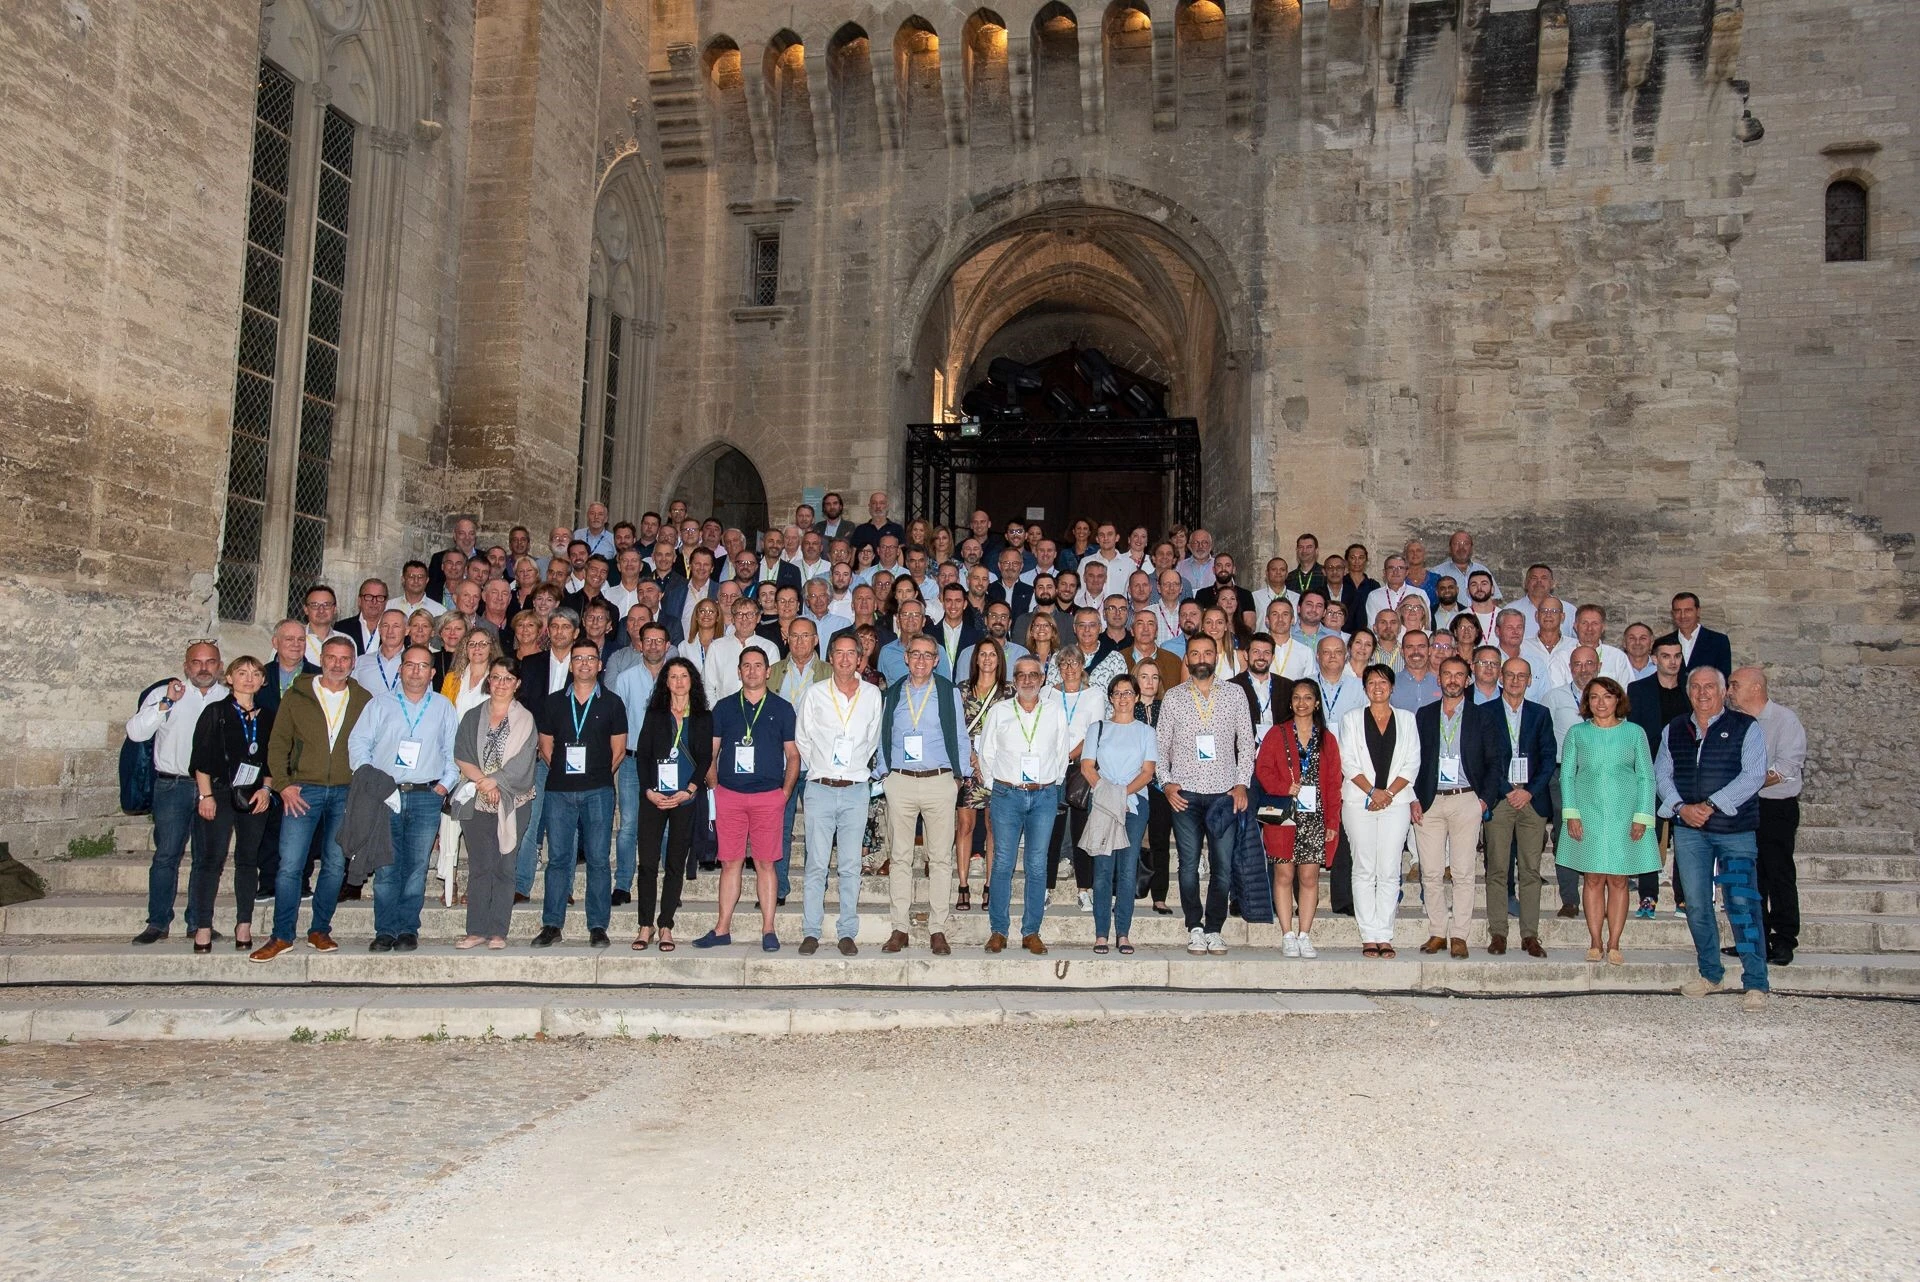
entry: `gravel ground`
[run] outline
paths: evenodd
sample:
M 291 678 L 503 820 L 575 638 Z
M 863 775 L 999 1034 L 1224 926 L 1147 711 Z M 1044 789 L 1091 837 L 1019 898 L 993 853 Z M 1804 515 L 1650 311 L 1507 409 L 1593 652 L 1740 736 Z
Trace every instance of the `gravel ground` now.
M 1121 1278 L 1656 1278 L 1920 1278 L 1920 1006 L 1785 1000 L 1752 1017 L 1732 1002 L 1633 997 L 1527 1001 L 1381 1000 L 1378 1015 L 1240 1018 L 715 1042 L 15 1046 L 0 1049 L 0 1116 L 41 1107 L 0 1124 L 11 1214 L 0 1225 L 6 1278 L 576 1279 Z

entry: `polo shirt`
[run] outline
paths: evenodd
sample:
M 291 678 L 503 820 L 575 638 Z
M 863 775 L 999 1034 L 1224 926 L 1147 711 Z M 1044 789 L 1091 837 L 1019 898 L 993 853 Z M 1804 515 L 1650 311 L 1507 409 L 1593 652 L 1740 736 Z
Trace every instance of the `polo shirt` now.
M 577 793 L 614 786 L 611 738 L 629 734 L 626 706 L 617 694 L 598 686 L 584 708 L 575 702 L 571 683 L 546 697 L 540 706 L 539 732 L 553 739 L 552 757 L 547 770 L 547 790 Z M 567 772 L 567 748 L 577 745 L 585 747 L 584 772 L 577 774 Z
M 720 700 L 712 709 L 714 734 L 720 745 L 714 758 L 717 783 L 721 788 L 738 793 L 761 793 L 778 790 L 784 785 L 786 768 L 785 746 L 795 740 L 796 720 L 793 705 L 767 689 L 759 705 L 751 705 L 740 690 Z M 739 771 L 738 749 L 750 742 L 753 748 L 752 771 Z

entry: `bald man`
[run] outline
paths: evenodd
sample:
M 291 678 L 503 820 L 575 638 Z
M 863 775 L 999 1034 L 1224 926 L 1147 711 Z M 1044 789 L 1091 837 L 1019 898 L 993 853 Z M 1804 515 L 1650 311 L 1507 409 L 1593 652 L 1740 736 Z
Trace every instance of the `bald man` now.
M 1806 732 L 1795 712 L 1771 700 L 1767 676 L 1761 668 L 1750 666 L 1735 670 L 1729 682 L 1729 699 L 1736 709 L 1757 721 L 1763 733 L 1767 755 L 1765 783 L 1759 792 L 1759 825 L 1756 835 L 1758 876 L 1769 965 L 1790 965 L 1797 946 L 1800 916 L 1794 855 L 1799 818 L 1799 802 L 1807 750 Z

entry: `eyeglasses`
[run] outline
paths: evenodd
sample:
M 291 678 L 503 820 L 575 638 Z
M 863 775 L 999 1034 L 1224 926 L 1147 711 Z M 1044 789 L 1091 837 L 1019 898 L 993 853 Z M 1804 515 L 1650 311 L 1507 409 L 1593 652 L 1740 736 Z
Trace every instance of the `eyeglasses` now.
M 419 672 L 425 671 L 429 672 L 433 669 L 433 664 L 414 661 L 412 662 L 405 662 L 400 666 L 403 670 Z

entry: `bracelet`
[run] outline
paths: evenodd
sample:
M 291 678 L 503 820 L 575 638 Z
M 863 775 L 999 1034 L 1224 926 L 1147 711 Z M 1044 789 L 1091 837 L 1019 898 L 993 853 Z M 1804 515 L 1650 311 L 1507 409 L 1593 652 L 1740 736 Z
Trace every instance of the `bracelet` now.
M 212 793 L 205 793 L 198 796 L 200 801 L 215 799 Z

